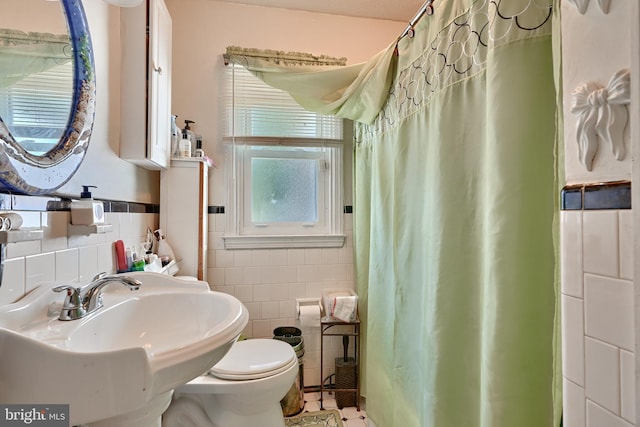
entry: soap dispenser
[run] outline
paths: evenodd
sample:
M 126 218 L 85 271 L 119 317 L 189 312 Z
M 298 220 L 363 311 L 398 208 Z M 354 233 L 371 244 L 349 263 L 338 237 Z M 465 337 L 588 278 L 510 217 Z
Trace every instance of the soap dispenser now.
M 182 138 L 179 143 L 179 157 L 191 157 L 191 143 L 188 137 L 187 131 L 186 128 L 183 132 Z
M 71 203 L 71 220 L 73 225 L 86 225 L 103 224 L 105 221 L 103 202 L 94 200 L 89 189 L 92 188 L 97 188 L 96 186 L 82 185 L 83 189 L 80 199 Z
M 190 126 L 191 124 L 195 124 L 195 121 L 194 121 L 186 119 L 183 121 L 185 122 L 185 126 L 183 129 L 183 138 L 186 134 L 186 138 L 189 140 L 190 144 L 190 154 L 184 157 L 193 157 L 195 156 L 195 152 L 196 144 L 195 135 Z

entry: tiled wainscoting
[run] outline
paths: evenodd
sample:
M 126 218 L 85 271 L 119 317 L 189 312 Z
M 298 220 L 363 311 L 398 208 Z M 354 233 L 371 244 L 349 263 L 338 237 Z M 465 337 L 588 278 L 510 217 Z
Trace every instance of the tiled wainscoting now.
M 320 298 L 326 288 L 354 288 L 352 245 L 352 216 L 349 212 L 344 216 L 346 243 L 343 248 L 272 250 L 225 250 L 222 239 L 225 228 L 224 210 L 209 210 L 209 243 L 207 280 L 213 289 L 234 295 L 246 305 L 251 317 L 243 335 L 250 337 L 272 337 L 274 328 L 281 326 L 298 326 L 295 303 L 297 298 Z M 23 227 L 35 227 L 44 229 L 44 240 L 8 244 L 3 280 L 0 289 L 0 305 L 15 301 L 42 282 L 55 280 L 77 282 L 89 281 L 98 272 L 114 273 L 116 269 L 114 242 L 122 239 L 127 247 L 136 245 L 145 240 L 147 228 L 157 229 L 159 222 L 158 206 L 122 202 L 105 202 L 106 222 L 113 226 L 110 232 L 85 236 L 68 236 L 67 225 L 71 222 L 68 201 L 36 197 L 0 195 L 0 210 L 13 210 L 24 218 Z M 304 348 L 304 386 L 316 386 L 320 384 L 320 328 L 303 327 Z M 342 355 L 342 337 L 325 338 L 324 376 L 334 373 L 334 358 Z M 175 236 L 167 236 L 169 241 Z
M 629 183 L 617 183 L 613 185 L 599 185 L 565 189 L 561 214 L 562 316 L 564 394 L 564 427 L 602 426 L 613 427 L 631 427 L 635 424 L 634 359 L 633 227 Z
M 340 288 L 354 289 L 352 215 L 347 212 L 344 216 L 346 243 L 342 248 L 298 249 L 225 250 L 223 241 L 226 219 L 224 214 L 209 215 L 209 252 L 207 278 L 213 289 L 235 295 L 249 309 L 250 319 L 244 333 L 247 337 L 272 337 L 274 328 L 282 326 L 300 326 L 296 316 L 296 298 L 321 298 L 325 289 Z M 320 327 L 302 327 L 304 343 L 304 386 L 320 386 Z M 335 371 L 335 357 L 342 355 L 342 337 L 326 337 L 325 341 L 324 372 L 325 377 Z M 350 353 L 354 346 L 352 341 L 349 347 Z
M 112 232 L 82 236 L 68 236 L 67 226 L 70 222 L 70 211 L 26 211 L 16 210 L 24 219 L 23 227 L 41 227 L 44 231 L 43 241 L 32 241 L 7 244 L 7 254 L 0 292 L 0 304 L 6 304 L 16 300 L 42 282 L 53 281 L 87 282 L 98 272 L 115 273 L 116 269 L 114 245 L 115 240 L 123 240 L 128 247 L 142 242 L 145 238 L 147 227 L 158 228 L 158 213 L 120 213 L 114 212 L 106 213 L 106 223 L 112 224 Z

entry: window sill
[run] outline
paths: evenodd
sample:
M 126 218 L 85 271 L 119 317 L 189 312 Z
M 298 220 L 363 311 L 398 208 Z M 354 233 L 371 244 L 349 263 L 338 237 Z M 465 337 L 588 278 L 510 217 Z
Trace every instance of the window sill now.
M 223 236 L 225 249 L 231 250 L 236 249 L 271 249 L 294 248 L 319 248 L 340 247 L 344 246 L 345 239 L 345 235 L 289 235 L 285 236 Z

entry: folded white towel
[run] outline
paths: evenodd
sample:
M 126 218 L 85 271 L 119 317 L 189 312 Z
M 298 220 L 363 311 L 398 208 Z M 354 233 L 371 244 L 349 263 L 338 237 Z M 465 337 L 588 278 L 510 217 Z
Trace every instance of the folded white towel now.
M 356 320 L 357 310 L 357 296 L 336 296 L 334 300 L 332 316 L 335 318 L 344 322 L 351 322 Z

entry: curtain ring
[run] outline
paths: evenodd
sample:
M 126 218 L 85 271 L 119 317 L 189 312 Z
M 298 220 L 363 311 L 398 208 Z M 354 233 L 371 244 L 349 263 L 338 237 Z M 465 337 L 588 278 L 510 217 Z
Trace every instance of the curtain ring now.
M 433 15 L 434 11 L 432 4 L 429 4 L 426 9 L 426 14 L 429 16 Z

